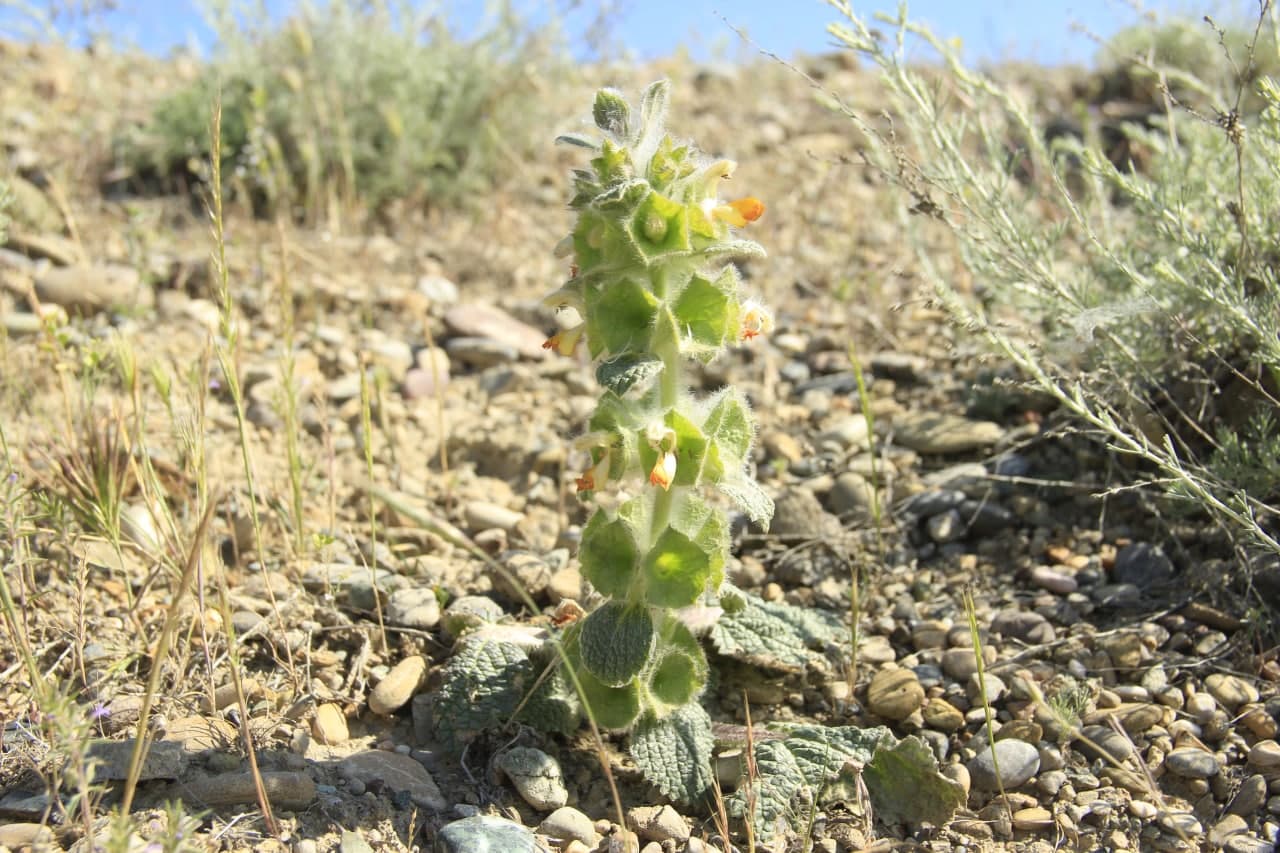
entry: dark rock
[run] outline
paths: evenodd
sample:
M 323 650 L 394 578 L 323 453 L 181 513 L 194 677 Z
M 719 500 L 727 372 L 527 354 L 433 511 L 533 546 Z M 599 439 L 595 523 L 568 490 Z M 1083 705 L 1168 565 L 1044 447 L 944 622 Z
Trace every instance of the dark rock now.
M 1133 543 L 1120 549 L 1116 556 L 1112 577 L 1113 581 L 1119 584 L 1134 584 L 1140 589 L 1147 589 L 1170 581 L 1177 572 L 1173 563 L 1160 547 L 1149 543 Z

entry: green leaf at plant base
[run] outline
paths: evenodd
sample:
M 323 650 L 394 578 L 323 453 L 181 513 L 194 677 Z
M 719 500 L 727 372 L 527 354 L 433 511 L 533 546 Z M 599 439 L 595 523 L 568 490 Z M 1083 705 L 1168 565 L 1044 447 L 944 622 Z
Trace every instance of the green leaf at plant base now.
M 579 556 L 583 575 L 601 594 L 612 597 L 621 597 L 626 595 L 634 576 L 639 554 L 634 528 L 621 518 L 610 518 L 605 509 L 596 509 L 583 530 Z
M 651 334 L 658 303 L 652 293 L 640 283 L 631 279 L 621 279 L 607 284 L 587 296 L 587 335 L 592 357 L 597 357 L 603 352 L 616 354 L 628 351 L 645 349 Z
M 577 730 L 581 723 L 581 701 L 557 656 L 553 652 L 543 666 L 550 665 L 552 669 L 528 698 L 518 715 L 518 720 L 544 732 L 553 732 L 567 736 Z
M 646 264 L 653 264 L 673 254 L 688 252 L 691 248 L 685 206 L 652 191 L 635 211 L 630 222 L 630 232 L 635 245 Z
M 645 576 L 647 602 L 656 607 L 677 608 L 692 605 L 706 588 L 713 572 L 712 554 L 688 536 L 669 526 L 658 538 L 645 557 L 642 566 Z
M 655 356 L 638 353 L 624 353 L 616 357 L 602 362 L 596 368 L 596 380 L 603 387 L 621 397 L 633 389 L 642 391 L 648 388 L 654 379 L 661 374 L 663 367 L 662 361 Z
M 483 732 L 504 725 L 515 711 L 527 688 L 531 686 L 535 668 L 522 648 L 510 643 L 486 641 L 466 645 L 445 665 L 441 685 L 432 702 L 432 723 L 437 738 L 443 743 L 461 748 L 465 743 Z
M 593 120 L 599 129 L 620 139 L 625 139 L 629 134 L 630 107 L 623 96 L 617 90 L 606 88 L 597 92 L 593 106 Z
M 934 754 L 921 738 L 907 737 L 892 746 L 882 743 L 864 769 L 864 779 L 876 815 L 881 822 L 887 824 L 905 823 L 914 826 L 925 822 L 939 828 L 946 825 L 967 799 L 963 788 L 958 782 L 941 775 Z
M 712 773 L 711 761 L 714 746 L 709 715 L 700 705 L 691 702 L 666 717 L 645 716 L 631 736 L 630 753 L 647 780 L 654 784 L 665 797 L 683 803 L 697 802 L 711 785 Z
M 746 605 L 721 616 L 708 634 L 713 646 L 720 654 L 751 665 L 782 672 L 801 672 L 816 654 L 816 650 L 847 641 L 848 631 L 840 617 L 818 610 L 800 608 L 780 602 L 768 602 L 747 593 L 739 593 Z
M 650 660 L 655 638 L 653 619 L 647 607 L 628 605 L 620 601 L 611 601 L 596 609 L 583 620 L 578 638 L 579 649 L 583 665 L 604 684 L 617 687 L 632 681 Z
M 754 798 L 756 832 L 758 837 L 771 837 L 781 819 L 784 828 L 794 825 L 793 818 L 799 817 L 801 801 L 807 807 L 820 806 L 847 796 L 850 785 L 880 747 L 895 740 L 887 728 L 830 727 L 806 726 L 791 730 L 785 739 L 756 743 L 755 754 L 758 775 L 752 786 L 739 789 L 727 801 L 731 815 L 746 817 L 750 796 Z
M 739 332 L 738 305 L 736 297 L 736 279 L 729 268 L 715 282 L 698 274 L 693 277 L 675 302 L 673 313 L 677 325 L 697 344 L 712 349 L 718 349 L 728 341 L 736 340 Z

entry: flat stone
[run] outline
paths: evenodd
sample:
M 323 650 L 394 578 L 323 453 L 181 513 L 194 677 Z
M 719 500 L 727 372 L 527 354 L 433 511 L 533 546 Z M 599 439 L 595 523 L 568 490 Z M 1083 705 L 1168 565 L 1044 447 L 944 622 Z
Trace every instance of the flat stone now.
M 1078 583 L 1073 575 L 1044 565 L 1035 566 L 1030 572 L 1029 576 L 1032 583 L 1041 588 L 1059 595 L 1068 595 L 1078 590 Z
M 872 713 L 889 720 L 900 721 L 921 708 L 925 699 L 925 692 L 914 672 L 908 669 L 884 670 L 873 676 L 867 690 L 867 704 Z
M 547 352 L 542 346 L 547 337 L 544 332 L 520 321 L 495 306 L 478 303 L 463 303 L 450 308 L 444 315 L 445 324 L 454 335 L 489 339 L 502 342 L 516 350 L 521 357 L 532 360 L 542 360 Z
M 1123 735 L 1104 725 L 1086 725 L 1080 731 L 1076 742 L 1080 751 L 1091 758 L 1101 758 L 1103 753 L 1118 761 L 1125 761 L 1132 753 L 1133 747 L 1131 741 Z
M 553 757 L 542 751 L 531 747 L 517 747 L 502 753 L 495 764 L 498 770 L 508 778 L 524 800 L 539 811 L 552 811 L 566 805 L 568 795 L 560 765 Z
M 445 345 L 446 352 L 452 360 L 477 368 L 489 368 L 518 361 L 520 354 L 516 348 L 500 341 L 486 338 L 466 337 L 457 337 L 447 341 Z
M 420 277 L 417 281 L 415 290 L 433 303 L 440 305 L 452 305 L 458 302 L 459 294 L 458 286 L 451 280 L 443 276 L 434 274 L 428 274 Z
M 426 674 L 428 663 L 422 655 L 411 655 L 398 662 L 388 673 L 368 694 L 368 707 L 374 714 L 390 715 L 408 703 L 421 684 Z
M 1266 803 L 1268 794 L 1268 788 L 1266 778 L 1260 774 L 1255 774 L 1246 778 L 1241 784 L 1239 789 L 1227 806 L 1227 812 L 1247 818 L 1259 813 Z
M 1259 692 L 1254 686 L 1244 679 L 1237 676 L 1225 673 L 1212 673 L 1205 680 L 1205 685 L 1207 689 L 1229 712 L 1234 713 L 1239 706 L 1259 702 Z
M 412 757 L 395 752 L 379 750 L 369 750 L 351 755 L 341 761 L 338 770 L 344 778 L 358 781 L 367 785 L 377 782 L 384 784 L 392 790 L 407 793 L 415 804 L 436 811 L 444 811 L 448 803 L 430 774 L 423 765 Z
M 827 503 L 831 512 L 838 516 L 842 516 L 852 513 L 869 513 L 874 505 L 875 491 L 871 483 L 861 475 L 847 470 L 836 477 L 835 483 L 827 497 Z
M 539 853 L 539 846 L 533 833 L 521 825 L 505 819 L 484 815 L 476 815 L 452 822 L 442 827 L 436 836 L 434 853 Z
M 312 734 L 320 744 L 332 746 L 344 743 L 349 739 L 349 730 L 346 719 L 340 706 L 335 703 L 322 703 L 317 708 L 311 723 Z
M 1176 569 L 1170 559 L 1159 546 L 1143 542 L 1128 544 L 1117 552 L 1111 578 L 1118 583 L 1130 583 L 1142 589 L 1160 585 L 1172 579 L 1176 573 Z
M 635 807 L 627 811 L 627 822 L 642 839 L 658 843 L 669 841 L 685 843 L 690 838 L 690 829 L 684 818 L 670 805 L 656 806 Z
M 825 539 L 838 537 L 843 534 L 843 527 L 838 518 L 825 510 L 813 492 L 800 488 L 789 488 L 776 498 L 775 512 L 769 527 L 770 535 L 810 539 Z
M 959 511 L 952 509 L 930 517 L 926 520 L 926 531 L 932 541 L 941 544 L 960 540 L 966 535 L 967 531 Z
M 1165 766 L 1171 772 L 1183 778 L 1196 779 L 1207 779 L 1217 774 L 1220 768 L 1217 758 L 1211 753 L 1204 750 L 1192 747 L 1174 749 L 1165 757 Z
M 931 412 L 913 412 L 898 416 L 893 422 L 895 442 L 923 454 L 946 454 L 966 452 L 987 447 L 999 441 L 1004 435 L 1004 429 L 994 422 L 975 420 L 953 415 Z
M 1037 806 L 1017 810 L 1013 814 L 1012 820 L 1014 829 L 1024 831 L 1039 831 L 1053 828 L 1055 824 L 1052 812 L 1042 807 Z
M 502 594 L 504 598 L 519 605 L 523 605 L 527 597 L 537 599 L 543 596 L 551 581 L 552 571 L 546 560 L 533 552 L 521 550 L 509 550 L 499 555 L 497 561 L 504 571 L 490 568 L 490 577 L 496 591 Z
M 939 696 L 928 700 L 921 712 L 925 722 L 930 728 L 947 733 L 955 732 L 964 726 L 965 720 L 964 714 L 952 704 Z
M 1008 739 L 997 741 L 994 746 L 987 745 L 967 765 L 975 787 L 985 790 L 997 790 L 1001 782 L 1006 789 L 1019 787 L 1032 778 L 1039 769 L 1039 755 L 1036 747 L 1019 740 Z M 997 762 L 999 766 L 999 778 L 996 769 Z
M 115 307 L 130 307 L 137 304 L 142 292 L 138 272 L 132 267 L 120 265 L 100 265 L 79 264 L 65 267 L 52 267 L 35 278 L 35 291 L 41 302 L 56 304 L 72 312 L 95 312 Z
M 594 827 L 594 821 L 578 809 L 568 806 L 564 806 L 555 810 L 540 823 L 537 830 L 539 834 L 563 842 L 575 839 L 593 850 L 599 844 L 600 838 Z
M 1225 846 L 1227 840 L 1234 836 L 1249 832 L 1249 825 L 1243 817 L 1233 814 L 1228 814 L 1218 821 L 1209 831 L 1208 838 L 1210 845 L 1217 847 Z
M 500 605 L 487 596 L 469 595 L 454 599 L 446 608 L 442 617 L 442 626 L 449 637 L 456 638 L 465 631 L 487 623 L 494 623 L 503 617 L 504 612 Z
M 431 587 L 410 587 L 393 592 L 388 600 L 386 611 L 387 621 L 391 624 L 419 630 L 430 631 L 440 622 L 441 610 L 438 597 Z
M 547 585 L 547 596 L 552 604 L 557 604 L 564 599 L 577 601 L 582 598 L 582 587 L 583 579 L 580 571 L 577 567 L 569 566 L 553 572 Z
M 1257 741 L 1250 749 L 1248 757 L 1248 765 L 1265 773 L 1280 769 L 1280 745 L 1274 740 Z
M 138 778 L 142 781 L 157 779 L 173 780 L 182 776 L 187 767 L 188 753 L 180 743 L 162 740 L 151 743 L 144 757 Z M 127 778 L 135 742 L 131 739 L 122 741 L 94 741 L 88 747 L 88 757 L 98 763 L 93 772 L 95 781 L 119 781 Z
M 1166 812 L 1159 816 L 1158 823 L 1161 827 L 1176 835 L 1192 837 L 1202 835 L 1204 831 L 1203 827 L 1193 814 L 1185 812 Z
M 976 671 L 968 679 L 966 685 L 966 694 L 970 702 L 976 706 L 983 703 L 984 694 L 986 702 L 992 705 L 997 704 L 1007 691 L 1007 686 L 1002 679 L 991 673 L 985 673 L 981 679 Z
M 993 616 L 990 625 L 990 630 L 995 633 L 1031 644 L 1043 644 L 1056 640 L 1056 631 L 1042 614 L 1029 610 L 1006 609 L 998 612 Z
M 465 523 L 468 529 L 474 532 L 495 528 L 510 531 L 524 518 L 523 514 L 500 505 L 484 501 L 470 501 L 463 508 Z

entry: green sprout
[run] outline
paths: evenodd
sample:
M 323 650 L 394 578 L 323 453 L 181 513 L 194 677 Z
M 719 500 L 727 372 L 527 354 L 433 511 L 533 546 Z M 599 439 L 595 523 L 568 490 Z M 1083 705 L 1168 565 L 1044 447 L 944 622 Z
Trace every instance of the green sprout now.
M 571 278 L 546 300 L 556 309 L 575 309 L 581 321 L 551 337 L 544 346 L 570 356 L 584 341 L 603 391 L 578 446 L 590 454 L 589 469 L 576 481 L 580 498 L 596 502 L 608 488 L 618 499 L 601 499 L 583 530 L 579 557 L 584 577 L 608 600 L 565 632 L 563 647 L 595 721 L 607 729 L 631 732 L 634 755 L 656 730 L 706 715 L 696 703 L 706 684 L 709 665 L 698 641 L 680 617 L 680 609 L 718 599 L 729 550 L 729 519 L 710 496 L 719 491 L 762 526 L 772 517 L 773 503 L 747 471 L 755 426 L 745 395 L 730 387 L 703 398 L 692 392 L 684 375 L 686 361 L 709 362 L 727 348 L 769 331 L 773 320 L 761 303 L 741 297 L 734 258 L 764 256 L 761 246 L 733 235 L 763 214 L 764 205 L 754 197 L 722 202 L 718 194 L 737 164 L 708 158 L 664 132 L 670 83 L 661 80 L 647 87 L 636 113 L 616 90 L 602 88 L 595 97 L 593 118 L 602 140 L 572 134 L 557 140 L 591 150 L 590 168 L 574 171 L 575 226 L 557 253 L 571 258 Z

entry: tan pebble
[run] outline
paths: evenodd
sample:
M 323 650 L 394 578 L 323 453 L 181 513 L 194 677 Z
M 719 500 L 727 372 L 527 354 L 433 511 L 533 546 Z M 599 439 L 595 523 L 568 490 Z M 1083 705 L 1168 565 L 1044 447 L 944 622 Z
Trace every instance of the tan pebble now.
M 37 823 L 10 823 L 5 825 L 0 825 L 0 846 L 14 849 L 46 844 L 52 841 L 54 833 L 46 827 Z
M 964 724 L 964 714 L 944 699 L 936 697 L 929 700 L 923 709 L 922 713 L 924 721 L 928 727 L 942 732 L 949 733 L 959 730 Z
M 1259 698 L 1259 694 L 1256 688 L 1247 681 L 1237 676 L 1225 673 L 1213 673 L 1206 678 L 1205 683 L 1207 690 L 1230 712 L 1242 705 L 1257 702 Z
M 1035 831 L 1049 829 L 1054 826 L 1053 814 L 1043 807 L 1036 807 L 1026 808 L 1013 812 L 1013 825 L 1015 829 L 1027 831 Z
M 1246 709 L 1242 709 L 1240 721 L 1256 737 L 1260 739 L 1274 739 L 1278 732 L 1277 720 L 1260 705 L 1252 705 Z
M 427 660 L 419 655 L 412 655 L 398 662 L 368 695 L 368 705 L 374 714 L 386 715 L 393 713 L 408 703 L 419 687 L 427 670 Z
M 334 703 L 325 703 L 318 706 L 314 717 L 311 723 L 312 734 L 319 743 L 326 745 L 335 745 L 343 743 L 349 739 L 349 732 L 346 719 L 340 707 Z
M 1280 769 L 1280 745 L 1275 740 L 1270 739 L 1256 742 L 1249 751 L 1248 764 L 1252 767 L 1264 771 Z
M 550 577 L 547 588 L 547 596 L 554 605 L 563 600 L 579 600 L 582 596 L 582 575 L 577 567 L 567 567 L 554 572 Z
M 966 766 L 959 763 L 951 763 L 942 767 L 940 771 L 942 775 L 960 785 L 967 797 L 972 787 L 971 776 Z
M 1158 808 L 1154 805 L 1142 800 L 1134 800 L 1130 802 L 1128 807 L 1131 814 L 1135 817 L 1141 820 L 1152 820 L 1158 813 Z
M 903 720 L 922 707 L 925 697 L 924 690 L 914 672 L 906 669 L 880 671 L 872 679 L 867 689 L 867 704 L 872 713 L 890 720 L 897 721 Z

